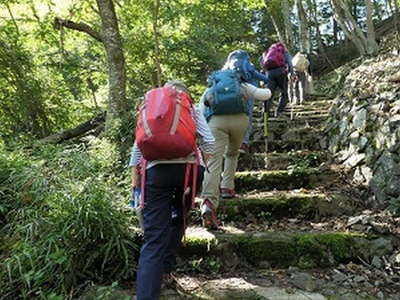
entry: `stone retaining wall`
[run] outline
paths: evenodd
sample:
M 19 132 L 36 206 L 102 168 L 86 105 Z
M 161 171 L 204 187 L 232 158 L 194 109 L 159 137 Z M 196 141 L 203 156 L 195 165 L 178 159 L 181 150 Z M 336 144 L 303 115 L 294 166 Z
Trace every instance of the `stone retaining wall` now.
M 332 106 L 326 129 L 327 137 L 324 142 L 330 151 L 340 163 L 344 164 L 353 170 L 353 178 L 356 183 L 371 188 L 370 199 L 374 205 L 379 206 L 396 203 L 400 210 L 400 57 L 392 53 L 388 53 L 365 61 L 363 64 L 351 71 L 346 80 L 343 88 Z

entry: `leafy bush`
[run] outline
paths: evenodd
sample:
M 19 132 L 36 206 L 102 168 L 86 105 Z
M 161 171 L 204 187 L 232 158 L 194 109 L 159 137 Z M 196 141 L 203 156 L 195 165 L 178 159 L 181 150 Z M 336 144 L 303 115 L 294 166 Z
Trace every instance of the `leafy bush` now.
M 2 228 L 0 232 L 0 288 L 3 296 L 29 298 L 38 297 L 52 293 L 73 293 L 73 290 L 89 281 L 105 281 L 110 282 L 131 277 L 134 271 L 134 255 L 136 247 L 133 234 L 129 230 L 133 217 L 124 207 L 129 193 L 121 186 L 127 186 L 127 181 L 122 180 L 111 171 L 115 162 L 116 152 L 108 141 L 95 139 L 87 146 L 82 144 L 77 146 L 45 146 L 32 150 L 22 149 L 11 152 L 0 150 L 0 217 Z M 127 174 L 121 174 L 125 179 Z

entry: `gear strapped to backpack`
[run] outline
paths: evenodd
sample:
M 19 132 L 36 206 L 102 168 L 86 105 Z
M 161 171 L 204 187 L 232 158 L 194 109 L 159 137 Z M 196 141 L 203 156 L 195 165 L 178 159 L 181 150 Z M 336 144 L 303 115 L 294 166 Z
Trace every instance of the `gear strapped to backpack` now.
M 240 75 L 237 71 L 229 69 L 223 69 L 225 70 L 220 70 L 213 73 L 208 77 L 208 83 L 209 89 L 207 97 L 205 104 L 211 112 L 212 115 L 216 115 L 235 114 L 243 112 L 246 112 L 246 107 L 241 92 L 241 84 Z
M 286 65 L 285 60 L 285 48 L 283 44 L 281 43 L 275 43 L 269 47 L 269 49 L 263 52 L 261 61 L 261 65 L 264 70 L 269 70 L 281 67 L 283 67 Z
M 309 66 L 309 62 L 304 54 L 302 54 L 299 52 L 293 57 L 292 62 L 292 64 L 295 71 L 301 72 L 305 72 Z
M 140 110 L 136 130 L 136 142 L 144 158 L 149 161 L 156 160 L 180 158 L 188 156 L 196 151 L 196 123 L 193 117 L 193 113 L 192 100 L 188 94 L 182 92 L 171 86 L 157 88 L 149 91 L 145 97 L 145 102 Z
M 231 52 L 226 63 L 224 67 L 224 69 L 228 69 L 235 70 L 240 75 L 240 79 L 244 81 L 246 81 L 250 80 L 252 76 L 251 72 L 254 68 L 251 63 L 249 55 L 246 51 L 242 50 L 236 50 L 232 52 Z

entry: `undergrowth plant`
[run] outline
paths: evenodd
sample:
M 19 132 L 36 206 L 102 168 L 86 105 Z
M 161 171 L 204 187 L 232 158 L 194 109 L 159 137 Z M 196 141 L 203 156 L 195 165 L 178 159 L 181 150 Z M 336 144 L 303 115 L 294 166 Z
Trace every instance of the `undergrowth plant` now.
M 128 230 L 133 222 L 133 215 L 124 208 L 126 204 L 129 191 L 126 190 L 126 173 L 119 174 L 113 169 L 117 155 L 112 145 L 105 140 L 93 139 L 91 143 L 69 146 L 42 146 L 33 150 L 21 149 L 10 152 L 2 150 L 0 154 L 0 219 L 1 223 L 0 240 L 0 288 L 3 296 L 11 298 L 47 298 L 43 295 L 57 294 L 74 295 L 88 282 L 109 282 L 132 278 L 135 267 L 134 258 L 135 249 L 134 234 Z

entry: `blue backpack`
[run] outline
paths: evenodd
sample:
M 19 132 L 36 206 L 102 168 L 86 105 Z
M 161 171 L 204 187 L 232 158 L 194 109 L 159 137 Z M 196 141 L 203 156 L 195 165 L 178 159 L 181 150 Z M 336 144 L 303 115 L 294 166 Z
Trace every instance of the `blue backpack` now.
M 229 69 L 225 69 L 223 70 L 215 71 L 208 77 L 209 97 L 209 101 L 204 102 L 208 108 L 208 112 L 206 112 L 206 116 L 217 115 L 234 114 L 244 112 L 246 112 L 246 106 L 242 96 L 240 86 L 241 84 L 240 75 L 237 71 Z

